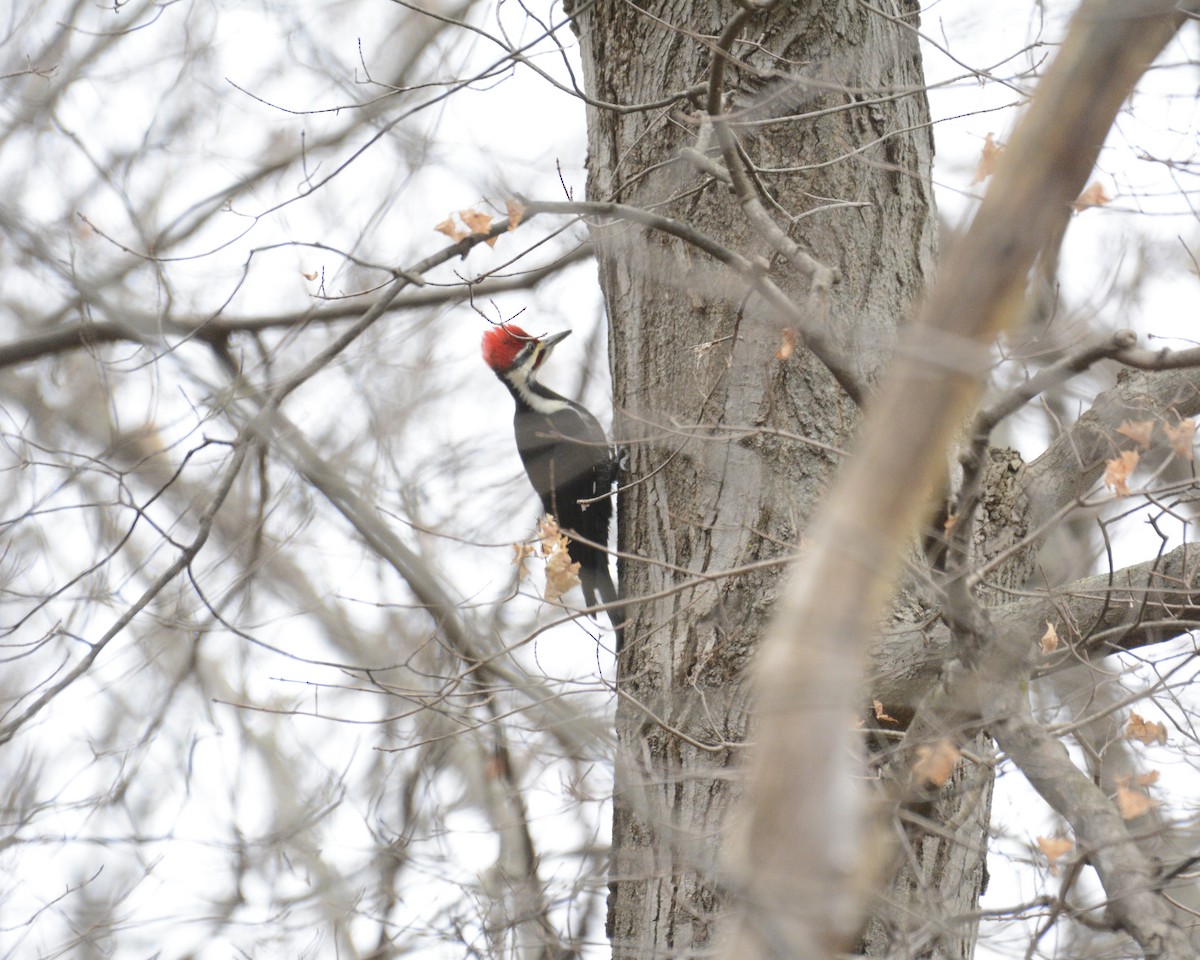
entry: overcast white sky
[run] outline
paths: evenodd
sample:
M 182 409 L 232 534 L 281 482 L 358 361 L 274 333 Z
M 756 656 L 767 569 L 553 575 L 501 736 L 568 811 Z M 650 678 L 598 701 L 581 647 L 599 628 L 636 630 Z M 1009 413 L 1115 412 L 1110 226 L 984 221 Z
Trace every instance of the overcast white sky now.
M 400 11 L 386 3 L 297 2 L 285 4 L 165 4 L 156 22 L 122 38 L 71 91 L 59 112 L 59 125 L 88 149 L 45 149 L 51 132 L 13 136 L 0 150 L 0 201 L 58 238 L 64 224 L 76 223 L 68 247 L 81 275 L 103 276 L 115 249 L 73 220 L 77 209 L 109 235 L 138 248 L 117 192 L 78 193 L 93 173 L 89 158 L 144 152 L 160 156 L 167 189 L 160 202 L 163 224 L 303 135 L 314 141 L 346 120 L 334 110 L 364 96 L 363 65 L 382 78 L 403 61 L 405 36 L 393 31 Z M 265 182 L 250 209 L 241 203 L 187 240 L 187 258 L 167 265 L 174 305 L 204 314 L 227 302 L 233 314 L 273 313 L 307 303 L 319 287 L 303 275 L 324 272 L 326 294 L 355 290 L 362 278 L 327 251 L 276 245 L 300 240 L 362 251 L 388 266 L 410 264 L 442 245 L 432 227 L 454 209 L 501 207 L 513 191 L 544 199 L 561 196 L 560 176 L 578 198 L 585 190 L 583 105 L 523 69 L 416 114 L 401 128 L 400 143 L 373 148 L 317 194 L 262 215 L 303 189 L 301 182 Z M 1106 146 L 1096 177 L 1114 203 L 1078 215 L 1062 258 L 1064 299 L 1092 306 L 1100 322 L 1162 335 L 1192 337 L 1200 302 L 1193 263 L 1200 241 L 1190 184 L 1150 157 L 1196 161 L 1195 68 L 1155 71 Z M 430 320 L 427 338 L 397 335 L 377 362 L 394 374 L 434 364 L 451 394 L 403 452 L 441 484 L 448 468 L 436 460 L 447 447 L 473 453 L 453 513 L 434 496 L 381 507 L 500 546 L 484 554 L 437 545 L 464 598 L 503 596 L 512 576 L 504 546 L 522 537 L 536 511 L 511 445 L 509 400 L 478 358 L 482 320 L 463 307 Z M 923 24 L 938 155 L 935 177 L 942 217 L 953 227 L 969 219 L 982 186 L 970 183 L 987 134 L 1005 139 L 1031 67 L 1051 55 L 1070 5 L 941 0 L 928 4 Z M 197 915 L 197 903 L 225 895 L 224 850 L 213 843 L 231 817 L 253 828 L 257 798 L 224 793 L 219 772 L 245 768 L 252 782 L 264 758 L 246 756 L 241 739 L 223 735 L 220 708 L 195 704 L 212 722 L 181 744 L 221 788 L 195 787 L 205 801 L 182 795 L 140 832 L 172 835 L 152 876 L 125 902 L 138 947 L 161 935 L 206 957 L 228 957 L 228 944 L 206 944 L 203 923 L 173 928 L 160 918 Z M 536 293 L 498 297 L 496 310 L 505 317 L 525 308 L 531 330 L 577 330 L 557 351 L 547 378 L 570 394 L 581 387 L 567 372 L 604 354 L 587 349 L 603 313 L 591 264 L 571 269 Z M 1009 858 L 1056 825 L 1016 776 L 999 781 L 997 829 L 1012 838 L 995 862 L 986 906 L 1018 902 L 1053 880 Z M 496 855 L 486 823 L 465 803 L 431 871 L 453 862 L 459 871 L 404 890 L 420 926 L 490 864 Z M 596 675 L 610 670 L 575 624 L 537 642 L 532 667 L 568 682 L 579 697 L 612 706 Z M 355 385 L 336 371 L 299 391 L 288 411 L 316 439 L 374 413 L 375 401 L 347 401 Z M 552 851 L 607 838 L 609 805 L 595 800 L 585 826 L 565 809 L 552 777 L 531 793 L 535 823 Z M 201 366 L 179 374 L 178 382 L 123 387 L 124 418 L 182 422 L 209 376 Z M 48 714 L 36 735 L 54 759 L 48 773 L 66 796 L 89 762 L 76 723 L 95 694 L 81 693 L 72 710 Z M 365 577 L 342 530 L 311 532 L 330 547 L 322 560 L 334 594 L 355 597 L 364 627 L 387 628 L 370 607 L 388 588 Z M 290 749 L 313 752 L 331 773 L 355 767 L 365 777 L 376 759 L 353 729 L 296 723 Z M 23 917 L 53 900 L 73 873 L 48 860 L 36 871 L 23 859 L 15 909 Z M 255 655 L 240 666 L 265 703 L 310 674 Z M 52 14 L 0 45 L 4 72 L 20 67 L 55 30 Z M 356 852 L 372 843 L 363 806 L 352 798 L 333 817 L 328 833 Z M 498 47 L 478 38 L 442 52 L 445 79 L 499 59 Z M 434 281 L 497 266 L 519 248 L 504 239 L 430 275 Z M 97 7 L 91 12 L 97 31 L 147 15 L 147 8 Z M 606 420 L 607 372 L 594 367 L 581 395 Z M 284 618 L 257 631 L 271 641 L 306 643 L 304 625 Z M 67 806 L 59 819 L 40 824 L 45 835 L 81 833 L 80 813 Z M 1010 439 L 1028 457 L 1036 453 L 1046 434 L 1031 420 Z M 515 37 L 531 29 L 522 9 L 507 2 L 497 15 Z M 1197 60 L 1194 29 L 1164 59 L 1173 63 Z M 115 651 L 105 675 L 120 681 L 136 656 Z M 1135 300 L 1112 294 L 1116 280 L 1146 276 Z M 0 924 L 0 954 L 23 955 L 7 919 Z M 8 271 L 9 297 L 37 298 L 17 271 Z M 162 305 L 163 289 L 148 270 L 144 281 L 149 301 Z M 1010 956 L 1027 942 L 1020 937 L 980 956 Z M 481 7 L 473 22 L 494 29 L 497 9 Z M 61 53 L 60 70 L 70 71 L 82 40 Z M 307 172 L 314 182 L 333 172 L 330 157 Z M 287 951 L 306 941 L 303 929 L 288 930 Z M 313 935 L 314 955 L 332 955 L 332 944 Z M 424 953 L 459 956 L 459 950 L 422 943 Z M 996 80 L 984 83 L 962 66 L 987 70 Z M 548 50 L 538 63 L 564 77 Z M 39 4 L 16 0 L 15 20 Z M 198 66 L 179 72 L 187 55 L 198 49 Z M 0 314 L 0 331 L 17 332 L 11 316 Z M 404 351 L 432 342 L 437 350 L 418 356 Z M 591 785 L 601 793 L 608 775 L 600 770 Z M 135 197 L 143 186 L 135 176 L 124 185 Z M 143 184 L 149 194 L 163 189 L 157 177 Z M 443 785 L 448 807 L 462 801 Z

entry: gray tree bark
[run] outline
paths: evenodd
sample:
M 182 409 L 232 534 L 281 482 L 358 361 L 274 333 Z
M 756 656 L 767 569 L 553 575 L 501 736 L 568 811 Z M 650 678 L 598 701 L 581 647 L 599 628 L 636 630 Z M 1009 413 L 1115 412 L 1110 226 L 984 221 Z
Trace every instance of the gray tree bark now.
M 722 900 L 718 862 L 740 746 L 753 736 L 745 671 L 776 595 L 783 560 L 791 554 L 857 420 L 857 410 L 819 362 L 802 350 L 780 360 L 787 322 L 746 290 L 745 280 L 684 243 L 627 223 L 593 225 L 610 322 L 617 437 L 631 453 L 620 505 L 620 549 L 641 559 L 622 561 L 622 590 L 637 603 L 620 674 L 619 747 L 609 928 L 615 957 L 683 956 L 709 947 Z M 935 214 L 929 181 L 933 150 L 917 40 L 915 4 L 882 4 L 889 17 L 854 1 L 783 5 L 758 15 L 731 48 L 724 106 L 758 175 L 759 195 L 801 250 L 841 272 L 823 315 L 808 318 L 851 357 L 864 383 L 872 380 L 889 353 L 896 327 L 930 278 L 935 251 Z M 604 0 L 576 10 L 587 93 L 602 104 L 589 106 L 589 200 L 627 202 L 685 222 L 733 251 L 773 264 L 771 275 L 798 303 L 806 300 L 804 280 L 775 260 L 772 246 L 748 220 L 728 187 L 687 151 L 707 146 L 703 94 L 661 106 L 661 100 L 707 83 L 716 38 L 740 8 L 732 4 L 675 3 L 653 10 Z M 981 821 L 973 814 L 963 819 L 973 841 L 964 845 L 922 838 L 908 871 L 896 884 L 892 900 L 935 897 L 952 915 L 972 909 L 983 879 Z M 985 824 L 990 777 L 948 797 L 970 797 Z M 865 945 L 880 956 L 898 932 L 891 923 Z M 603 104 L 656 104 L 641 111 L 614 111 Z

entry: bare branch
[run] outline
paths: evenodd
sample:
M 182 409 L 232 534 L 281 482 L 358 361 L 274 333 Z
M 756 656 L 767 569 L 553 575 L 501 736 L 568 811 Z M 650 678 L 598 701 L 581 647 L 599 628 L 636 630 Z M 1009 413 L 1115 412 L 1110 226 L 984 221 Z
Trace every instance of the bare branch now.
M 235 443 L 233 457 L 204 512 L 199 516 L 197 533 L 190 543 L 182 548 L 179 555 L 97 640 L 91 643 L 86 654 L 63 677 L 48 688 L 31 704 L 12 719 L 0 726 L 0 744 L 6 743 L 31 719 L 56 697 L 87 672 L 98 657 L 112 640 L 120 634 L 138 614 L 193 562 L 209 538 L 215 518 L 229 493 L 244 463 L 249 447 L 244 438 Z
M 838 279 L 836 270 L 820 262 L 802 250 L 774 221 L 763 207 L 746 173 L 737 139 L 723 110 L 724 72 L 729 49 L 745 27 L 757 13 L 770 9 L 772 4 L 753 4 L 745 7 L 732 18 L 716 41 L 707 94 L 707 111 L 720 145 L 728 178 L 746 217 L 775 250 L 786 257 L 800 276 L 807 278 L 811 284 L 811 295 L 808 303 L 810 314 L 820 319 L 823 312 L 820 308 L 831 287 Z
M 1006 602 L 988 610 L 993 624 L 1007 635 L 1023 635 L 1032 651 L 1048 620 L 1062 625 L 1067 644 L 1061 651 L 1040 657 L 1032 666 L 1037 675 L 1067 668 L 1123 650 L 1130 650 L 1171 640 L 1200 624 L 1200 553 L 1194 545 L 1183 545 L 1159 557 L 1105 574 L 1085 578 L 1040 595 Z M 940 622 L 888 629 L 874 641 L 870 658 L 875 667 L 866 680 L 867 695 L 880 700 L 889 713 L 905 721 L 936 682 L 951 654 L 951 628 Z
M 861 407 L 865 397 L 865 390 L 853 363 L 844 356 L 833 340 L 819 325 L 821 318 L 800 307 L 768 278 L 766 263 L 756 263 L 720 244 L 688 224 L 635 206 L 610 202 L 563 202 L 525 201 L 526 209 L 532 212 L 565 213 L 583 216 L 596 216 L 627 220 L 676 237 L 694 246 L 735 270 L 755 292 L 797 328 L 805 344 L 829 370 L 846 393 Z

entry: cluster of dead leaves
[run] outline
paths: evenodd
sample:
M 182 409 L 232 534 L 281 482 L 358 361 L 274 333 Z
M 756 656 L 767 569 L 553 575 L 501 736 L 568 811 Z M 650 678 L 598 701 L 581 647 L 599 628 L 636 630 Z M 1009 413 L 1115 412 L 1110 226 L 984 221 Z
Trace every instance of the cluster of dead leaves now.
M 1137 775 L 1128 774 L 1117 777 L 1115 798 L 1119 812 L 1124 819 L 1133 819 L 1149 813 L 1157 804 L 1147 789 L 1158 781 L 1160 774 L 1156 769 Z M 1167 741 L 1167 731 L 1164 723 L 1147 720 L 1131 710 L 1124 733 L 1126 740 L 1136 740 L 1147 746 L 1156 744 L 1165 745 Z
M 1190 462 L 1194 460 L 1194 452 L 1193 448 L 1197 424 L 1194 420 L 1181 418 L 1174 425 L 1166 420 L 1124 421 L 1116 431 L 1132 440 L 1143 450 L 1149 449 L 1156 422 L 1160 425 L 1168 444 L 1176 455 Z
M 490 231 L 493 217 L 473 209 L 457 211 L 457 223 L 453 212 L 447 219 L 435 225 L 434 229 L 446 235 L 454 242 L 458 242 L 468 237 L 477 235 L 486 236 Z M 524 216 L 525 208 L 518 200 L 511 199 L 506 202 L 508 221 L 507 231 L 511 232 L 519 225 Z M 494 246 L 498 237 L 489 237 L 485 242 L 490 246 Z
M 1148 721 L 1135 712 L 1131 712 L 1125 730 L 1125 739 L 1130 740 L 1136 740 L 1147 746 L 1154 744 L 1165 745 L 1167 741 L 1167 731 L 1164 723 Z
M 973 186 L 983 182 L 994 173 L 1005 146 L 995 141 L 993 133 L 989 132 L 986 137 L 971 185 Z M 1093 181 L 1072 204 L 1072 208 L 1077 214 L 1090 207 L 1106 206 L 1112 199 L 1099 182 Z
M 580 583 L 579 577 L 580 563 L 571 560 L 568 548 L 570 540 L 561 532 L 554 517 L 546 516 L 539 521 L 537 532 L 539 554 L 546 560 L 546 586 L 544 596 L 547 601 L 555 601 Z M 524 580 L 528 574 L 527 559 L 535 554 L 534 544 L 513 544 L 514 552 L 513 563 L 518 566 L 518 580 Z
M 578 575 L 581 566 L 579 562 L 572 562 L 568 550 L 569 540 L 562 533 L 554 519 L 548 516 L 539 521 L 537 536 L 540 542 L 541 554 L 546 560 L 546 581 L 545 600 L 555 601 L 581 582 Z
M 1150 812 L 1156 806 L 1156 802 L 1146 791 L 1160 778 L 1157 770 L 1136 776 L 1126 775 L 1117 777 L 1116 803 L 1121 817 L 1126 820 L 1134 819 Z M 1074 845 L 1070 839 L 1062 837 L 1046 837 L 1039 836 L 1036 841 L 1039 849 L 1046 858 L 1051 875 L 1058 875 L 1058 860 L 1071 851 Z
M 1197 423 L 1190 419 L 1179 419 L 1175 425 L 1164 419 L 1157 421 L 1151 419 L 1142 421 L 1124 421 L 1115 431 L 1132 440 L 1142 451 L 1150 448 L 1155 424 L 1160 426 L 1169 446 L 1177 456 L 1190 462 L 1194 460 L 1194 445 Z M 1126 450 L 1107 462 L 1103 483 L 1119 496 L 1129 494 L 1128 480 L 1140 461 L 1140 455 L 1137 450 Z
M 554 601 L 580 583 L 579 575 L 580 563 L 571 561 L 568 549 L 569 543 L 567 538 L 560 530 L 555 520 L 548 516 L 539 521 L 538 536 L 542 556 L 546 559 L 546 581 L 545 600 Z

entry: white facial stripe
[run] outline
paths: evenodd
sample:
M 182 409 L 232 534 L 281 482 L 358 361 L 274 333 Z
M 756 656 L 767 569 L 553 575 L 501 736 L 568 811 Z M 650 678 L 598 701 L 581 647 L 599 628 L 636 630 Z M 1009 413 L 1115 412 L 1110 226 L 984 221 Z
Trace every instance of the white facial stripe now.
M 518 355 L 517 364 L 504 375 L 525 404 L 542 415 L 552 415 L 572 406 L 563 399 L 546 397 L 532 390 L 529 385 L 534 376 L 535 362 L 539 355 L 539 351 L 531 350 Z
M 570 406 L 565 400 L 548 398 L 529 390 L 527 385 L 528 379 L 523 371 L 509 379 L 525 403 L 536 412 L 547 415 L 559 412 Z

